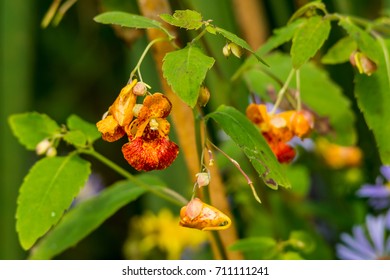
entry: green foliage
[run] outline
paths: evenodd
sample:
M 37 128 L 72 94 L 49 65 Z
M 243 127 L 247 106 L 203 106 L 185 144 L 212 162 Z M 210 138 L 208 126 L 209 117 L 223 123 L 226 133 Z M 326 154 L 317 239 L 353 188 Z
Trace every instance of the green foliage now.
M 146 190 L 142 187 L 131 181 L 121 181 L 106 189 L 97 196 L 93 197 L 74 206 L 63 218 L 53 230 L 48 233 L 45 237 L 40 240 L 30 255 L 30 259 L 49 259 L 60 253 L 66 249 L 76 244 L 99 226 L 108 218 L 124 206 L 140 197 Z M 149 175 L 142 175 L 137 178 L 143 183 L 152 186 L 163 186 L 163 183 L 158 179 Z
M 18 200 L 18 206 L 16 215 L 17 221 L 17 229 L 22 247 L 27 250 L 32 247 L 38 238 L 42 236 L 54 225 L 60 220 L 65 210 L 69 208 L 74 198 L 85 183 L 90 173 L 90 163 L 73 154 L 70 155 L 63 157 L 44 158 L 39 161 L 31 168 L 20 189 L 20 194 Z
M 190 30 L 194 29 L 196 30 L 202 27 L 203 23 L 202 22 L 202 18 L 201 14 L 195 11 L 189 10 L 176 10 L 173 15 L 165 14 L 160 15 L 160 18 L 172 25 Z
M 271 251 L 275 250 L 275 248 L 277 244 L 276 240 L 270 237 L 250 237 L 252 238 L 248 238 L 242 239 L 229 246 L 229 250 L 236 251 L 240 251 L 244 252 L 256 250 L 257 251 L 264 252 Z
M 95 141 L 101 137 L 101 135 L 97 129 L 96 125 L 88 122 L 80 118 L 79 116 L 75 115 L 70 115 L 67 120 L 67 124 L 68 128 L 72 131 L 78 131 L 83 134 L 86 139 L 87 144 L 91 144 Z
M 304 64 L 312 57 L 313 57 L 322 46 L 325 41 L 328 37 L 331 28 L 330 21 L 325 19 L 320 16 L 313 16 L 306 20 L 298 29 L 294 35 L 292 42 L 291 53 L 293 68 L 298 69 Z
M 162 71 L 163 69 L 164 76 L 176 94 L 187 104 L 192 107 L 196 105 L 201 85 L 205 78 L 207 72 L 213 65 L 215 60 L 211 57 L 207 56 L 197 47 L 191 44 L 180 50 L 169 53 L 165 56 Z
M 296 165 L 286 165 L 285 167 L 285 171 L 286 175 L 291 183 L 292 189 L 292 191 L 300 196 L 304 197 L 307 195 L 310 188 L 310 172 L 308 168 L 306 166 L 302 165 L 294 164 Z
M 357 45 L 355 41 L 350 37 L 348 36 L 341 39 L 333 45 L 323 57 L 322 56 L 321 62 L 325 64 L 336 64 L 343 63 L 349 61 L 349 60 L 351 53 L 357 49 Z
M 289 238 L 289 242 L 292 247 L 297 250 L 301 251 L 305 253 L 309 253 L 313 251 L 315 247 L 315 243 L 314 241 L 308 233 L 304 231 L 292 231 L 290 234 Z
M 57 123 L 46 115 L 33 112 L 31 113 L 16 114 L 9 117 L 9 122 L 12 130 L 14 134 L 18 139 L 22 145 L 23 145 L 29 150 L 35 150 L 37 144 L 46 138 L 51 138 L 56 134 L 60 132 L 60 128 Z
M 246 155 L 259 175 L 267 186 L 273 189 L 278 189 L 278 185 L 285 188 L 290 188 L 291 186 L 284 172 L 264 138 L 254 125 L 241 113 L 232 107 L 221 105 L 216 111 L 208 115 L 207 118 L 211 118 L 217 122 Z

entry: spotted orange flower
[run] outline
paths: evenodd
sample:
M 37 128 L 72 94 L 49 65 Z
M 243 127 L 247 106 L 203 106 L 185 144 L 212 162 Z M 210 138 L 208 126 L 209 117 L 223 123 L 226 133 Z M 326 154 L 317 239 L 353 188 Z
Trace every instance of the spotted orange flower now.
M 164 169 L 172 164 L 179 152 L 178 146 L 174 142 L 170 141 L 168 136 L 170 129 L 170 125 L 166 118 L 169 114 L 172 107 L 170 102 L 165 96 L 160 93 L 156 93 L 145 98 L 142 107 L 138 113 L 138 118 L 131 123 L 127 132 L 129 138 L 129 142 L 122 146 L 123 155 L 130 165 L 139 171 L 147 171 Z
M 96 124 L 98 129 L 102 134 L 102 138 L 106 141 L 111 142 L 115 141 L 123 137 L 126 133 L 126 129 L 130 124 L 133 118 L 133 108 L 136 103 L 136 95 L 133 94 L 132 90 L 134 86 L 137 82 L 137 80 L 133 80 L 132 82 L 124 87 L 114 102 L 109 108 L 107 113 L 103 119 Z
M 194 198 L 185 206 L 181 208 L 180 215 L 180 226 L 199 229 L 204 231 L 209 230 L 223 230 L 229 228 L 231 224 L 230 218 L 219 210 L 214 207 L 203 202 L 198 198 Z

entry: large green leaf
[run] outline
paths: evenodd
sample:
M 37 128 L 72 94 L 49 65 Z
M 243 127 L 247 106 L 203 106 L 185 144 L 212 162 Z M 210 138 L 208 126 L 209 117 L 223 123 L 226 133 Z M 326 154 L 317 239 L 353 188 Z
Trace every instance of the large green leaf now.
M 162 69 L 165 77 L 175 93 L 187 104 L 192 107 L 196 105 L 201 85 L 205 78 L 207 72 L 213 65 L 215 60 L 211 57 L 206 56 L 199 48 L 192 45 L 189 45 L 183 49 L 171 52 L 165 55 Z
M 360 109 L 363 113 L 364 117 L 369 128 L 373 131 L 381 159 L 383 164 L 390 165 L 390 109 L 390 83 L 386 69 L 386 64 L 383 56 L 379 61 L 379 65 L 377 71 L 369 77 L 363 74 L 356 74 L 355 83 L 355 95 Z
M 104 190 L 98 195 L 83 202 L 77 205 L 68 212 L 53 230 L 48 233 L 45 237 L 40 240 L 31 253 L 30 259 L 49 259 L 70 247 L 75 245 L 99 226 L 108 218 L 118 211 L 122 207 L 135 200 L 147 190 L 131 181 L 121 181 Z M 163 187 L 163 183 L 158 179 L 149 175 L 142 175 L 137 177 L 141 183 L 146 184 L 150 187 Z
M 292 187 L 284 173 L 283 169 L 279 163 L 265 140 L 257 128 L 241 113 L 232 107 L 221 105 L 216 111 L 208 115 L 207 118 L 211 118 L 217 122 L 221 127 L 241 149 L 246 155 L 266 185 L 273 189 L 277 189 L 279 185 L 286 188 Z
M 330 21 L 325 19 L 320 16 L 313 16 L 304 22 L 298 29 L 294 35 L 291 49 L 292 63 L 294 68 L 298 69 L 304 64 L 312 57 L 313 57 L 322 46 L 325 41 L 328 37 L 331 28 Z
M 195 11 L 189 10 L 176 10 L 173 15 L 166 14 L 162 14 L 161 13 L 160 18 L 170 24 L 181 28 L 185 28 L 190 30 L 194 29 L 198 29 L 203 26 L 202 18 L 201 14 Z
M 357 45 L 355 41 L 352 37 L 348 36 L 346 36 L 335 43 L 322 58 L 321 62 L 325 64 L 337 64 L 347 62 L 349 59 L 351 54 L 357 49 Z
M 9 123 L 14 134 L 18 139 L 22 145 L 23 145 L 29 150 L 34 150 L 39 142 L 46 138 L 49 138 L 56 134 L 60 131 L 60 128 L 56 122 L 46 115 L 34 112 L 28 112 L 30 113 L 16 114 L 9 117 Z
M 349 17 L 345 17 L 340 20 L 339 23 L 356 42 L 358 46 L 358 48 L 370 58 L 377 63 L 380 56 L 381 50 L 380 52 L 379 46 L 376 40 L 366 31 L 357 26 L 353 23 Z
M 96 22 L 104 24 L 112 24 L 119 25 L 123 27 L 134 28 L 139 28 L 143 29 L 148 28 L 156 28 L 164 31 L 170 38 L 172 37 L 167 30 L 162 27 L 161 23 L 155 20 L 144 17 L 139 15 L 122 12 L 116 11 L 107 12 L 97 15 L 94 19 Z
M 79 132 L 83 133 L 89 143 L 93 143 L 93 142 L 101 137 L 101 135 L 97 129 L 96 125 L 88 122 L 76 115 L 72 115 L 68 117 L 67 121 L 67 125 L 70 130 L 81 131 Z
M 328 119 L 332 130 L 327 136 L 330 140 L 341 145 L 351 145 L 356 143 L 356 132 L 354 128 L 355 117 L 351 107 L 350 101 L 343 95 L 340 87 L 332 81 L 326 72 L 312 63 L 307 63 L 300 69 L 301 85 L 301 94 L 302 102 L 319 115 L 320 117 Z M 291 58 L 287 55 L 280 53 L 274 53 L 266 57 L 271 64 L 273 68 L 266 68 L 261 65 L 254 65 L 244 73 L 244 77 L 250 89 L 261 96 L 265 100 L 270 100 L 266 90 L 271 86 L 277 91 L 286 79 L 291 69 Z M 290 86 L 295 88 L 295 79 L 291 82 Z M 277 82 L 273 77 L 278 78 Z
M 54 225 L 59 221 L 65 211 L 71 204 L 74 198 L 85 183 L 90 173 L 90 163 L 73 154 L 63 157 L 44 158 L 37 162 L 30 170 L 25 178 L 20 190 L 16 215 L 17 221 L 16 227 L 22 247 L 27 250 Z

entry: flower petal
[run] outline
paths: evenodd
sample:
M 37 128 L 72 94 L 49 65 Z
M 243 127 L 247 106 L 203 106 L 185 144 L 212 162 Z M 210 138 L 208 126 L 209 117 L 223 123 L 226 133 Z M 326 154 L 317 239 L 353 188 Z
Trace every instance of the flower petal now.
M 375 198 L 390 197 L 390 189 L 387 188 L 383 186 L 376 185 L 372 185 L 366 184 L 367 185 L 363 185 L 357 192 L 357 195 L 363 197 L 371 197 Z
M 385 222 L 385 217 L 382 215 L 375 217 L 368 215 L 366 218 L 366 223 L 368 232 L 371 239 L 374 245 L 375 250 L 377 254 L 377 256 L 382 256 L 384 253 L 384 244 Z
M 96 125 L 98 129 L 102 134 L 102 138 L 106 141 L 111 142 L 115 141 L 119 139 L 125 135 L 125 131 L 123 129 L 119 124 L 114 118 L 112 115 L 108 115 L 107 117 L 102 120 L 99 121 Z
M 390 166 L 383 165 L 385 166 L 381 166 L 380 169 L 381 174 L 385 177 L 387 181 L 390 181 Z
M 375 259 L 376 255 L 372 247 L 371 246 L 367 247 L 366 244 L 361 244 L 350 235 L 345 233 L 341 235 L 341 240 L 353 251 L 363 259 Z

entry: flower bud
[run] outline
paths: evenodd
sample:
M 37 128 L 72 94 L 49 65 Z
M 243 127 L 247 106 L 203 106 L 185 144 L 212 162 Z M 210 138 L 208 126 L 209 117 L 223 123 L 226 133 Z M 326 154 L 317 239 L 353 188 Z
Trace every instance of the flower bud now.
M 146 83 L 141 82 L 137 82 L 134 87 L 133 90 L 133 94 L 137 96 L 144 96 L 147 92 L 147 88 L 145 84 Z
M 231 50 L 229 44 L 226 44 L 223 48 L 222 50 L 223 54 L 225 57 L 229 57 L 231 53 Z
M 204 172 L 200 173 L 198 173 L 196 174 L 198 187 L 201 188 L 201 187 L 209 185 L 210 181 L 210 175 L 208 173 Z
M 202 107 L 205 107 L 207 104 L 210 98 L 210 92 L 207 87 L 203 86 L 200 89 L 199 95 L 198 97 L 197 104 Z
M 37 144 L 36 149 L 37 156 L 38 155 L 42 155 L 47 152 L 50 147 L 51 147 L 51 142 L 47 139 L 45 139 L 43 140 Z
M 350 61 L 351 65 L 357 68 L 360 74 L 365 74 L 369 76 L 373 74 L 376 71 L 377 67 L 375 63 L 363 53 L 356 51 L 354 51 L 350 56 Z
M 236 44 L 231 42 L 230 44 L 229 42 L 230 49 L 233 54 L 234 55 L 238 58 L 242 58 L 241 57 L 243 53 L 243 49 L 239 46 Z
M 55 157 L 57 155 L 57 151 L 55 147 L 51 147 L 47 150 L 46 155 L 48 157 Z

